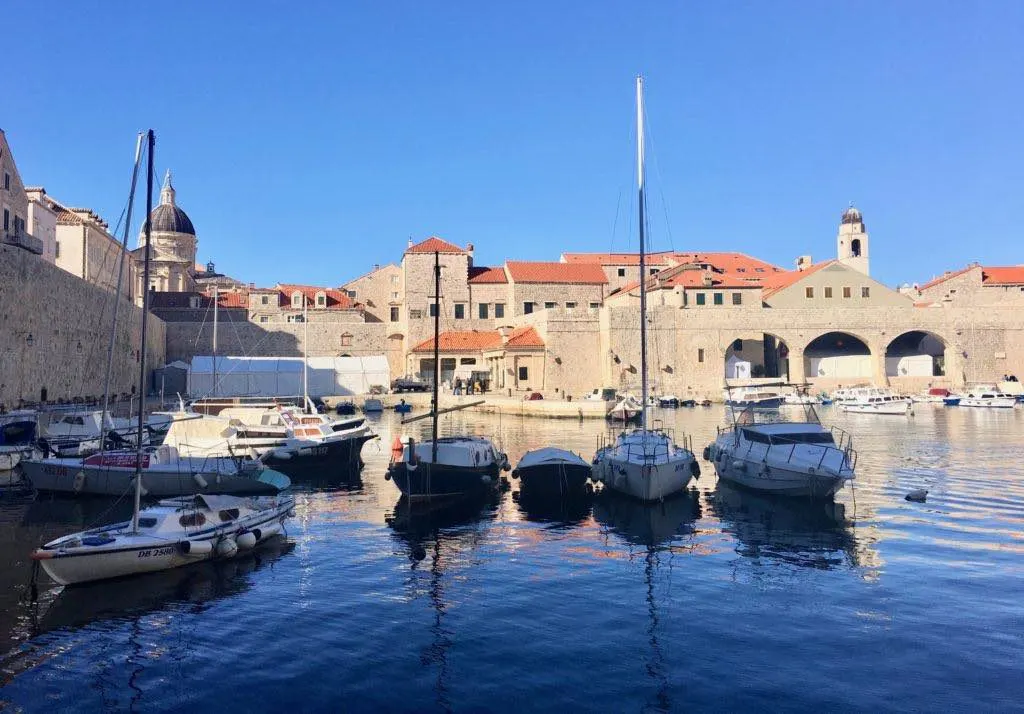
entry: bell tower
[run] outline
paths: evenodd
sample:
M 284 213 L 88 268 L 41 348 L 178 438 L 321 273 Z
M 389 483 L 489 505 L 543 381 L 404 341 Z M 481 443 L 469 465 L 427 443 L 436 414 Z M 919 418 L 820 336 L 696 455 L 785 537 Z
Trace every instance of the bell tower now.
M 869 276 L 869 237 L 864 224 L 861 212 L 851 204 L 843 213 L 837 237 L 837 257 L 838 261 Z

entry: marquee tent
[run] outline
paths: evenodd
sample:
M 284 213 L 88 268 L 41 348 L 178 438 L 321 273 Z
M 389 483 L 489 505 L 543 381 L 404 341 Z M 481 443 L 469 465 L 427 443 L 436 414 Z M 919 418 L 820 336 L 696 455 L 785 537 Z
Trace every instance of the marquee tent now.
M 195 356 L 192 361 L 188 374 L 188 394 L 194 398 L 209 396 L 294 396 L 303 394 L 303 358 L 242 357 L 217 356 L 215 370 L 212 356 Z M 386 356 L 381 355 L 362 357 L 308 357 L 308 389 L 310 397 L 341 396 L 368 393 L 373 386 L 389 387 L 390 375 Z M 214 371 L 217 383 L 214 391 Z

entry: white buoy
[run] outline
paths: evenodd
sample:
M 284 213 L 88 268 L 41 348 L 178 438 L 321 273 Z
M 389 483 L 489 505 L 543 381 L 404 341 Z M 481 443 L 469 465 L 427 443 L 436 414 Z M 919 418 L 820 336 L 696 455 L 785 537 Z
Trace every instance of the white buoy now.
M 235 541 L 239 550 L 251 550 L 257 543 L 257 537 L 253 532 L 249 531 L 236 537 Z
M 217 556 L 226 559 L 234 557 L 238 551 L 238 547 L 234 539 L 229 537 L 224 537 L 216 544 L 216 552 Z
M 906 494 L 905 500 L 915 502 L 925 502 L 929 490 L 923 489 L 916 489 Z

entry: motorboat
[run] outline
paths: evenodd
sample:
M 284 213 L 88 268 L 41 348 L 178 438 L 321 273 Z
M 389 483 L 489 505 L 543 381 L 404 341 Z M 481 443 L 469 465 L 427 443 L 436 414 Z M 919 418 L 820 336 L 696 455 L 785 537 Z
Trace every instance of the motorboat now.
M 22 459 L 37 455 L 36 437 L 37 421 L 37 412 L 30 410 L 19 410 L 0 414 L 0 487 L 13 485 L 21 481 L 21 473 L 18 467 Z
M 663 395 L 656 398 L 652 398 L 653 402 L 652 406 L 658 406 L 662 408 L 676 408 L 680 406 L 680 402 L 679 398 L 673 395 Z
M 889 415 L 906 415 L 910 413 L 912 404 L 909 399 L 893 394 L 889 389 L 870 387 L 853 389 L 852 398 L 842 402 L 842 409 L 849 413 Z
M 635 397 L 628 395 L 619 400 L 607 413 L 606 418 L 612 422 L 627 423 L 634 422 L 639 418 L 644 407 Z
M 641 393 L 638 408 L 621 403 L 614 408 L 611 414 L 619 414 L 625 422 L 631 408 L 635 410 L 635 416 L 640 427 L 617 435 L 611 443 L 599 445 L 593 461 L 592 478 L 608 488 L 646 502 L 661 500 L 684 491 L 692 478 L 699 475 L 699 467 L 691 450 L 676 443 L 671 433 L 665 430 L 648 428 L 647 401 L 649 379 L 647 333 L 647 280 L 645 239 L 646 211 L 644 196 L 644 151 L 643 80 L 639 76 L 636 81 L 637 128 L 637 178 L 639 217 L 638 224 L 639 239 L 640 309 L 640 359 Z
M 393 408 L 395 412 L 401 414 L 408 413 L 412 411 L 412 405 L 408 403 L 407 404 L 403 398 L 399 403 L 395 404 Z
M 1013 408 L 1017 401 L 1015 396 L 1001 392 L 997 387 L 991 386 L 974 387 L 965 394 L 959 402 L 959 406 L 964 407 L 987 408 Z
M 841 405 L 849 401 L 855 401 L 860 391 L 871 388 L 870 385 L 864 384 L 843 388 L 839 388 L 833 391 L 829 397 L 833 403 Z
M 522 491 L 536 494 L 566 495 L 583 493 L 591 475 L 591 464 L 574 452 L 554 447 L 547 447 L 526 452 L 512 471 L 511 476 L 520 480 Z
M 165 570 L 212 559 L 233 557 L 240 551 L 250 550 L 284 532 L 284 523 L 294 509 L 294 496 L 250 498 L 203 494 L 158 501 L 156 505 L 135 511 L 131 520 L 88 530 L 58 538 L 35 550 L 31 556 L 53 580 L 62 585 L 70 585 Z
M 945 406 L 959 406 L 962 399 L 961 395 L 952 394 L 942 399 L 942 401 Z
M 378 398 L 366 398 L 363 403 L 362 410 L 365 413 L 382 413 L 384 408 L 382 400 Z
M 58 419 L 41 428 L 40 435 L 45 441 L 48 449 L 61 455 L 74 456 L 83 456 L 95 453 L 101 450 L 104 438 L 115 446 L 137 446 L 139 429 L 127 419 L 114 418 L 107 412 L 99 409 L 70 411 L 61 413 Z M 149 444 L 148 434 L 143 429 L 142 444 Z
M 797 392 L 783 394 L 783 403 L 788 406 L 802 406 L 819 403 L 817 399 L 805 393 Z
M 915 403 L 926 403 L 939 404 L 944 403 L 946 399 L 953 396 L 950 390 L 943 388 L 929 388 L 918 394 L 911 395 L 910 400 Z
M 339 416 L 348 416 L 355 415 L 357 412 L 355 405 L 350 401 L 341 401 L 335 407 L 335 413 Z
M 135 449 L 100 452 L 87 457 L 67 457 L 53 456 L 22 460 L 21 466 L 25 476 L 37 491 L 81 495 L 121 496 L 129 492 L 137 472 L 141 473 L 143 492 L 157 498 L 205 493 L 244 495 L 275 494 L 291 486 L 288 477 L 250 458 L 181 456 L 175 447 L 165 444 L 140 454 Z
M 369 427 L 362 417 L 344 420 L 332 420 L 318 413 L 308 413 L 294 407 L 281 407 L 261 417 L 261 424 L 273 425 L 280 424 L 286 429 L 286 437 L 283 443 L 261 454 L 261 460 L 268 465 L 279 467 L 294 466 L 337 466 L 358 468 L 362 466 L 361 450 L 364 444 L 379 437 Z
M 431 419 L 431 438 L 420 442 L 408 436 L 397 439 L 392 451 L 392 460 L 384 477 L 394 483 L 408 500 L 415 501 L 482 495 L 488 496 L 498 492 L 501 471 L 510 469 L 507 458 L 488 437 L 471 435 L 439 436 L 439 418 L 440 414 L 467 408 L 481 402 L 469 402 L 442 409 L 439 402 L 440 366 L 439 346 L 440 338 L 440 312 L 441 276 L 440 253 L 434 252 L 434 313 L 432 402 L 430 413 L 402 419 L 403 424 L 424 419 Z
M 727 389 L 723 396 L 726 405 L 735 409 L 744 409 L 751 407 L 760 410 L 776 410 L 784 403 L 784 397 L 780 392 L 762 387 L 737 387 Z
M 791 496 L 831 497 L 854 477 L 857 455 L 852 446 L 852 438 L 840 429 L 826 429 L 815 420 L 758 424 L 749 419 L 737 419 L 731 428 L 719 429 L 716 440 L 705 449 L 704 458 L 713 463 L 719 478 L 755 490 Z

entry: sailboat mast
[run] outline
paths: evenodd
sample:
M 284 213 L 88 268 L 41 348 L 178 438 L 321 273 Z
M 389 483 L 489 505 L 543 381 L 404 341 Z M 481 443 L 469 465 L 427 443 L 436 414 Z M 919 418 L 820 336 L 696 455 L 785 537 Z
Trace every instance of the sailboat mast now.
M 439 350 L 440 304 L 441 269 L 438 251 L 435 251 L 435 262 L 434 271 L 435 275 L 434 318 L 434 355 L 433 406 L 432 433 L 432 464 L 437 464 L 439 404 L 439 387 L 440 373 Z
M 219 294 L 219 288 L 215 284 L 214 291 L 212 348 L 213 364 L 213 396 L 217 396 L 217 385 L 218 379 L 217 366 L 218 334 L 218 316 Z
M 149 284 L 151 241 L 151 216 L 153 208 L 153 170 L 155 138 L 153 129 L 147 131 L 147 191 L 143 286 L 143 301 L 141 315 L 141 342 L 139 355 L 139 389 L 140 407 L 138 415 L 138 430 L 136 462 L 134 506 L 132 520 L 132 533 L 138 533 L 138 521 L 142 486 L 143 430 L 146 366 L 147 322 L 149 303 Z
M 644 148 L 643 95 L 643 78 L 638 75 L 636 83 L 637 123 L 637 161 L 639 228 L 640 309 L 641 316 L 640 329 L 641 357 L 641 429 L 647 429 L 648 376 L 646 328 L 647 328 L 646 299 L 645 225 Z
M 304 327 L 303 342 L 303 411 L 308 411 L 309 407 L 308 384 L 308 324 L 307 301 L 305 293 L 303 293 L 303 323 Z

